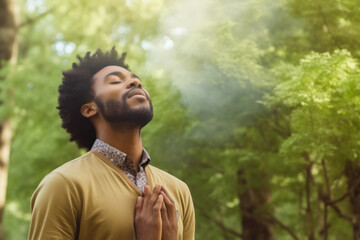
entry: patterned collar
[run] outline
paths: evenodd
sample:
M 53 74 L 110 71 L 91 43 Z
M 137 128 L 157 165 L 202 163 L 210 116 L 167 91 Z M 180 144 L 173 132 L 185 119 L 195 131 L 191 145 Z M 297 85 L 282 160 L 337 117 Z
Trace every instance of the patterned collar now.
M 122 152 L 114 147 L 98 139 L 96 139 L 91 149 L 92 151 L 96 151 L 100 153 L 109 159 L 122 170 L 131 173 L 134 177 L 137 174 L 134 165 L 133 161 L 126 153 Z M 143 147 L 142 158 L 139 164 L 140 171 L 141 170 L 147 166 L 150 162 L 150 157 L 146 150 Z

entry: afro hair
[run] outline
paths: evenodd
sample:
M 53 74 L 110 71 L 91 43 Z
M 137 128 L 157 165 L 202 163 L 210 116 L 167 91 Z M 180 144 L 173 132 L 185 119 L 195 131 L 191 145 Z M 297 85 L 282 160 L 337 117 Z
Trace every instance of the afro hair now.
M 59 114 L 62 120 L 62 126 L 70 135 L 70 141 L 75 141 L 79 148 L 91 149 L 92 145 L 96 138 L 95 130 L 90 120 L 81 114 L 80 109 L 82 105 L 91 101 L 94 99 L 92 88 L 94 75 L 103 68 L 110 65 L 114 65 L 122 67 L 130 71 L 129 66 L 125 64 L 126 52 L 122 53 L 120 57 L 114 46 L 109 52 L 104 52 L 99 49 L 93 54 L 87 52 L 84 57 L 76 56 L 79 62 L 72 65 L 72 69 L 63 72 L 62 84 L 59 87 L 58 92 L 59 90 L 58 106 Z

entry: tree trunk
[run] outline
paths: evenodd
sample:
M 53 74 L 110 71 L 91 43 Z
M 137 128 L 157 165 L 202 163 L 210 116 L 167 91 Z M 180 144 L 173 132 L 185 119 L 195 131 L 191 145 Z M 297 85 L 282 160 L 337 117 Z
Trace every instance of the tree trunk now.
M 17 6 L 15 0 L 0 0 L 0 60 L 10 61 L 14 64 L 16 63 L 18 46 L 16 40 L 18 24 L 18 13 Z
M 312 205 L 311 200 L 311 185 L 312 173 L 311 175 L 312 164 L 309 157 L 305 157 L 308 161 L 308 163 L 305 168 L 306 168 L 306 215 L 306 223 L 305 221 L 307 236 L 308 234 L 308 240 L 315 240 L 314 229 L 315 231 L 314 216 L 313 211 L 311 205 Z
M 265 219 L 265 217 L 262 217 L 262 213 L 260 209 L 263 209 L 264 205 L 270 201 L 270 194 L 267 184 L 262 184 L 257 188 L 253 188 L 249 186 L 248 181 L 245 177 L 243 169 L 237 172 L 238 192 L 238 196 L 240 200 L 240 206 L 242 218 L 242 230 L 243 240 L 273 240 L 273 224 Z M 260 173 L 257 180 L 266 178 L 266 174 Z
M 347 176 L 348 182 L 349 199 L 350 203 L 351 211 L 355 219 L 353 223 L 353 239 L 356 240 L 360 240 L 360 168 L 359 163 L 358 165 L 356 161 L 352 161 L 348 160 L 346 164 L 345 171 L 345 175 Z
M 18 24 L 18 15 L 17 6 L 14 0 L 0 0 L 0 69 L 2 66 L 4 61 L 10 61 L 10 63 L 15 64 L 16 63 L 18 46 L 16 39 Z M 4 210 L 6 195 L 7 180 L 11 138 L 12 133 L 10 123 L 8 119 L 1 119 L 0 126 L 0 240 L 4 239 L 3 232 L 3 223 L 2 219 Z
M 6 196 L 7 178 L 8 172 L 8 167 L 10 152 L 11 133 L 11 129 L 10 124 L 8 120 L 5 120 L 1 122 L 0 127 L 0 240 L 5 239 L 3 238 L 2 223 L 2 216 L 4 209 L 5 202 Z

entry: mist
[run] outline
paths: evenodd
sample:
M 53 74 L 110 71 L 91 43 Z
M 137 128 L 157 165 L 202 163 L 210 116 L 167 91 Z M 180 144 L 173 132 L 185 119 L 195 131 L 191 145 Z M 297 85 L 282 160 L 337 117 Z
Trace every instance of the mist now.
M 268 33 L 259 27 L 262 19 L 254 21 L 253 28 L 247 25 L 249 18 L 247 11 L 257 5 L 245 0 L 238 3 L 227 1 L 206 0 L 194 1 L 188 0 L 184 1 L 173 1 L 162 13 L 160 19 L 160 32 L 159 37 L 143 44 L 148 51 L 147 60 L 147 71 L 157 71 L 165 73 L 169 76 L 174 87 L 178 89 L 181 93 L 183 103 L 187 108 L 188 114 L 202 122 L 204 127 L 196 128 L 197 134 L 210 140 L 209 137 L 225 140 L 233 134 L 233 129 L 237 127 L 239 123 L 244 124 L 251 120 L 251 116 L 260 111 L 263 107 L 257 102 L 262 96 L 262 90 L 269 79 L 259 61 L 263 53 L 258 49 L 257 44 L 253 39 Z

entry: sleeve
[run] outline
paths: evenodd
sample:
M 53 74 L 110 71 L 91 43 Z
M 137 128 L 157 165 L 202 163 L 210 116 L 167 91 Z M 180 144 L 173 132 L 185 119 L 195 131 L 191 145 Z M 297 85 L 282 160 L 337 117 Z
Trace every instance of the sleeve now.
M 66 240 L 75 240 L 77 229 L 77 219 L 79 208 L 79 203 L 74 186 L 60 173 L 56 172 L 52 172 L 44 178 L 34 193 L 31 199 L 31 211 L 32 215 L 30 224 L 29 235 L 29 240 L 41 240 L 50 239 L 55 240 L 59 239 Z
M 194 240 L 195 238 L 195 214 L 194 207 L 190 191 L 186 184 L 183 185 L 185 185 L 184 192 L 184 210 L 183 229 L 183 240 Z

